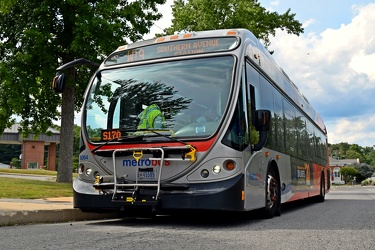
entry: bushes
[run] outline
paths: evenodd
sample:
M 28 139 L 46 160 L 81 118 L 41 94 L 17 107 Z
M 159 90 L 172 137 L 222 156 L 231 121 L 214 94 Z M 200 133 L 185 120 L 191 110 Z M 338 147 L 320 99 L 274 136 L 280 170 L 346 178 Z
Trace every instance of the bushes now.
M 11 164 L 12 162 L 12 168 L 15 169 L 21 169 L 21 163 L 20 159 L 16 158 L 12 158 Z
M 361 184 L 362 186 L 373 185 L 375 186 L 375 182 L 371 179 L 368 179 L 361 181 Z

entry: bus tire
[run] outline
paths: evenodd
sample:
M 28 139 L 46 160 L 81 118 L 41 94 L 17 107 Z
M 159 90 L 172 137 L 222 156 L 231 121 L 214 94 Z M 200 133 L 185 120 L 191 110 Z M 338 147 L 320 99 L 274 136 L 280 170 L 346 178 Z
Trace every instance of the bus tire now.
M 274 168 L 270 168 L 267 172 L 267 177 L 265 193 L 266 191 L 266 204 L 264 210 L 264 217 L 267 219 L 273 218 L 275 216 L 280 216 L 281 212 L 281 195 L 280 182 L 277 174 Z
M 325 182 L 324 175 L 322 172 L 320 182 L 320 193 L 319 195 L 315 197 L 316 202 L 317 202 L 321 203 L 325 201 Z

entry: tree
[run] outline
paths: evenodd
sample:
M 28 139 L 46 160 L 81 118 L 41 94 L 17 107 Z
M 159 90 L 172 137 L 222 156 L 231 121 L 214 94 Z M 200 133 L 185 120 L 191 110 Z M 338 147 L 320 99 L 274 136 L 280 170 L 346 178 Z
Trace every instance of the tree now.
M 338 159 L 345 159 L 346 157 L 347 149 L 348 151 L 351 145 L 346 142 L 340 142 L 342 143 L 334 144 L 329 144 L 329 149 L 330 155 Z
M 12 144 L 6 145 L 8 144 L 0 144 L 0 163 L 3 163 L 9 165 L 13 158 L 19 158 L 19 157 L 21 153 L 21 145 L 16 145 Z
M 0 5 L 0 133 L 15 122 L 13 115 L 20 116 L 24 137 L 32 132 L 36 135 L 43 133 L 52 125 L 53 121 L 61 120 L 61 135 L 59 164 L 57 178 L 57 182 L 72 182 L 73 135 L 74 111 L 79 109 L 83 101 L 82 97 L 92 70 L 83 67 L 70 69 L 66 72 L 69 77 L 65 90 L 61 97 L 53 93 L 50 88 L 52 79 L 58 66 L 79 58 L 85 58 L 91 61 L 100 61 L 117 47 L 131 41 L 137 41 L 148 32 L 154 21 L 161 18 L 161 14 L 157 12 L 157 4 L 163 4 L 166 0 L 136 0 L 132 1 L 114 0 L 68 0 L 64 1 L 58 0 L 1 0 Z M 61 106 L 61 114 L 57 108 Z
M 358 164 L 354 164 L 353 166 L 354 170 L 355 168 L 358 172 L 357 176 L 356 174 L 357 180 L 357 181 L 361 182 L 361 181 L 366 179 L 370 177 L 371 177 L 374 172 L 374 168 L 369 165 L 364 163 L 360 163 Z
M 348 151 L 347 149 L 346 155 L 346 159 L 359 159 L 360 162 L 364 162 L 365 158 L 361 153 L 350 149 Z
M 76 125 L 74 125 L 74 130 L 73 155 L 73 160 L 72 162 L 73 166 L 73 170 L 75 173 L 78 168 L 79 156 L 79 151 L 80 137 L 80 133 L 81 127 Z
M 270 44 L 269 36 L 274 35 L 278 28 L 285 30 L 290 34 L 298 35 L 303 32 L 302 24 L 294 19 L 295 15 L 291 13 L 289 8 L 285 13 L 280 15 L 276 12 L 267 11 L 257 0 L 213 0 L 209 1 L 205 0 L 175 0 L 172 8 L 173 18 L 171 27 L 165 29 L 163 33 L 172 34 L 175 32 L 185 31 L 189 32 L 217 29 L 245 28 L 250 30 L 258 38 L 264 41 L 264 44 L 267 48 Z
M 344 178 L 346 182 L 350 182 L 353 178 L 354 177 L 358 175 L 358 170 L 357 170 L 353 167 L 342 167 L 339 171 L 344 177 Z
M 332 157 L 339 159 L 359 159 L 361 163 L 366 163 L 375 166 L 375 160 L 372 164 L 372 156 L 371 156 L 373 153 L 373 158 L 375 159 L 375 152 L 373 147 L 362 147 L 356 144 L 352 144 L 344 143 L 340 142 L 342 143 L 334 144 L 329 144 L 329 152 Z
M 366 157 L 366 163 L 367 163 L 373 167 L 375 172 L 375 150 L 371 151 Z

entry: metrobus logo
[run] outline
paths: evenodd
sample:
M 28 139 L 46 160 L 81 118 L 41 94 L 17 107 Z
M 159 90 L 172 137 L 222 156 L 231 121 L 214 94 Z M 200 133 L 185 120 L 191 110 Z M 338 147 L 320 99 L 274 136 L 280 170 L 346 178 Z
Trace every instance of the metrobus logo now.
M 133 160 L 123 160 L 122 165 L 122 166 L 127 167 L 145 166 L 147 167 L 151 166 L 152 167 L 161 166 L 161 161 L 159 160 L 141 159 L 137 162 L 134 158 Z M 163 166 L 169 166 L 170 164 L 170 162 L 165 160 Z

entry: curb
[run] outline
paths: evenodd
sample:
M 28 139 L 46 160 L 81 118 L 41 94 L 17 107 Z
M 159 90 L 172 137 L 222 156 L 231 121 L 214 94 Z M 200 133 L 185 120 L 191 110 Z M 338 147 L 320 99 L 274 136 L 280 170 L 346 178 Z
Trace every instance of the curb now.
M 41 210 L 27 210 L 29 211 L 21 210 L 22 211 L 4 210 L 0 211 L 0 226 L 6 226 L 27 224 L 42 223 L 51 223 L 73 221 L 96 220 L 103 219 L 107 219 L 120 218 L 119 213 L 86 213 L 82 212 L 78 209 L 72 209 Z

